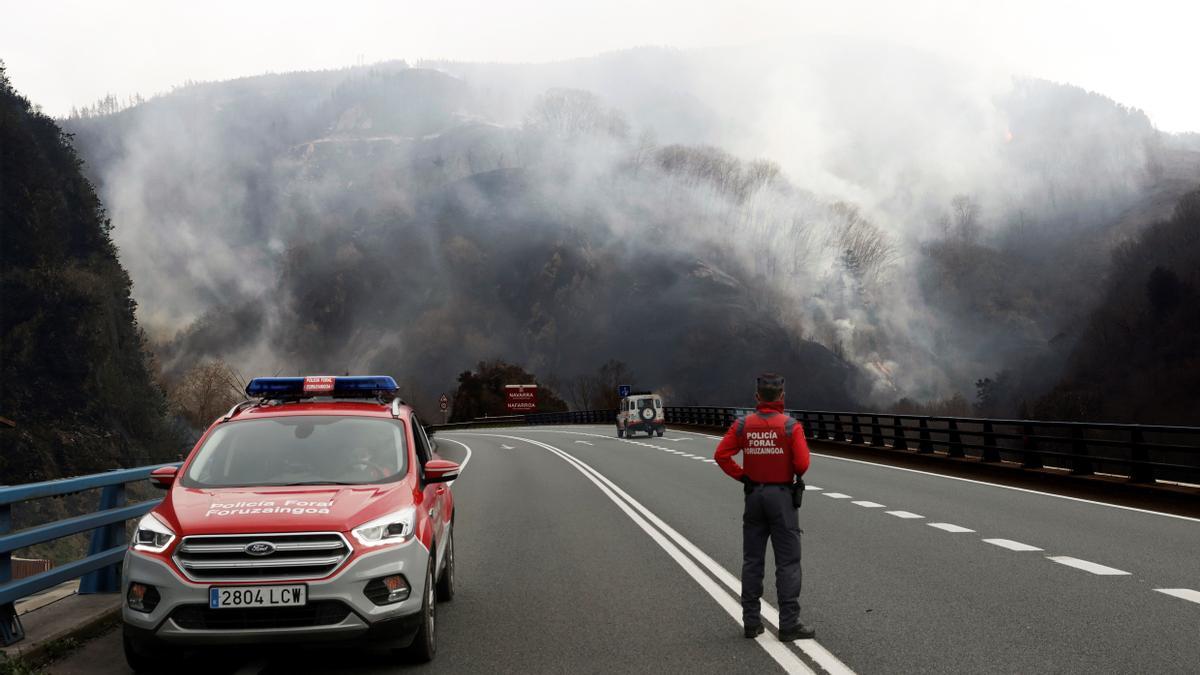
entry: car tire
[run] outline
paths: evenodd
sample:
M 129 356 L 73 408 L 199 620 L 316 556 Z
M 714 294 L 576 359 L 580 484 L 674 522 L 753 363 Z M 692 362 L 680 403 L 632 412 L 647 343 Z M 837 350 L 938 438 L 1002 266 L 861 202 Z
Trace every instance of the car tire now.
M 127 664 L 132 671 L 140 674 L 159 673 L 166 672 L 175 661 L 169 657 L 163 645 L 156 640 L 138 637 L 132 637 L 126 633 L 122 635 L 124 653 Z
M 448 546 L 444 554 L 445 559 L 443 569 L 440 577 L 437 582 L 436 591 L 438 602 L 447 602 L 453 599 L 455 593 L 454 564 L 455 566 L 454 551 L 454 536 L 453 527 L 451 527 L 446 546 Z
M 434 556 L 430 556 L 424 585 L 422 589 L 424 595 L 421 610 L 421 620 L 420 625 L 411 645 L 407 648 L 406 655 L 411 661 L 418 663 L 427 663 L 433 660 L 436 654 L 436 591 L 434 579 Z
M 665 430 L 661 429 L 660 428 L 657 432 L 657 436 L 661 438 L 662 437 L 664 436 Z
M 625 434 L 624 430 L 619 427 L 617 429 L 617 436 L 618 438 L 622 438 L 626 435 Z

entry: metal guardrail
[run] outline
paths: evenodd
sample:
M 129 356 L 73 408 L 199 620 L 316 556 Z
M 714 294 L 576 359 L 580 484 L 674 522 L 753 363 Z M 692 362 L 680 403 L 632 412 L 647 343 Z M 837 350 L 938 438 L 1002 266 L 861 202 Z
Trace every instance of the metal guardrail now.
M 809 439 L 871 447 L 910 450 L 918 454 L 934 454 L 941 450 L 947 457 L 974 459 L 984 463 L 1016 462 L 1025 468 L 1051 467 L 1069 470 L 1074 475 L 1110 474 L 1128 477 L 1131 482 L 1148 483 L 1159 480 L 1200 484 L 1200 427 L 958 417 L 800 410 L 786 411 L 802 423 Z M 666 407 L 667 423 L 725 427 L 750 409 L 702 407 Z
M 13 486 L 0 487 L 0 643 L 7 647 L 23 638 L 24 632 L 15 610 L 16 601 L 76 578 L 81 578 L 79 594 L 119 592 L 119 568 L 125 553 L 125 522 L 148 512 L 162 500 L 156 499 L 126 504 L 126 483 L 148 478 L 153 470 L 166 466 L 180 466 L 174 463 L 111 471 L 106 473 Z M 15 504 L 37 499 L 66 496 L 92 489 L 101 489 L 97 512 L 12 532 L 12 508 Z M 11 556 L 15 550 L 90 531 L 88 554 L 83 558 L 19 580 L 12 580 Z
M 1136 483 L 1167 481 L 1200 485 L 1200 427 L 933 416 L 884 413 L 864 413 L 791 409 L 785 411 L 800 421 L 809 439 L 974 460 L 984 463 L 1017 462 L 1024 468 L 1059 468 L 1081 476 L 1099 474 L 1123 476 Z M 699 406 L 665 406 L 666 423 L 724 429 L 754 408 Z M 527 414 L 524 419 L 525 424 L 615 424 L 617 409 Z M 459 423 L 463 428 L 477 423 Z

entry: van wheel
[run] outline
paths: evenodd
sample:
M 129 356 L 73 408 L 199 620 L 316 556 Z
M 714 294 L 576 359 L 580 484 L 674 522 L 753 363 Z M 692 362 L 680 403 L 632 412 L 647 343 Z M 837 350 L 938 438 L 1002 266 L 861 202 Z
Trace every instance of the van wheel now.
M 123 647 L 125 658 L 130 669 L 139 674 L 158 673 L 165 672 L 175 665 L 175 661 L 169 657 L 162 645 L 155 640 L 146 638 L 132 637 L 126 632 L 123 636 Z
M 422 591 L 424 595 L 421 612 L 421 621 L 420 626 L 412 644 L 408 647 L 406 655 L 413 661 L 419 663 L 428 663 L 434 659 L 436 652 L 436 593 L 434 575 L 434 556 L 430 556 L 429 562 Z

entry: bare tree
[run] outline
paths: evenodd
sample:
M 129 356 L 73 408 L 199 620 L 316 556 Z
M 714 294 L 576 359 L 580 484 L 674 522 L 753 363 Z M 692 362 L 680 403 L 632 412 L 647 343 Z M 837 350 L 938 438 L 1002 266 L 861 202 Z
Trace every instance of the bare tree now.
M 630 129 L 628 123 L 618 111 L 607 109 L 598 95 L 583 90 L 556 88 L 547 91 L 536 99 L 526 118 L 527 127 L 545 132 L 560 138 L 569 139 L 587 135 L 606 135 L 623 139 L 628 137 Z
M 874 281 L 896 258 L 895 248 L 885 233 L 879 228 L 862 216 L 857 206 L 840 201 L 832 207 L 834 213 L 841 221 L 835 233 L 843 264 L 860 281 Z
M 221 359 L 195 365 L 176 381 L 168 385 L 167 393 L 172 410 L 194 427 L 202 429 L 244 397 L 245 382 L 239 373 Z
M 958 194 L 951 201 L 951 205 L 955 234 L 964 241 L 972 242 L 977 239 L 979 231 L 979 225 L 978 221 L 980 210 L 979 204 L 972 196 L 964 194 Z
M 592 374 L 582 374 L 574 378 L 569 384 L 567 391 L 572 407 L 579 410 L 617 409 L 620 399 L 618 392 L 619 385 L 633 383 L 633 375 L 626 364 L 617 360 L 609 360 Z

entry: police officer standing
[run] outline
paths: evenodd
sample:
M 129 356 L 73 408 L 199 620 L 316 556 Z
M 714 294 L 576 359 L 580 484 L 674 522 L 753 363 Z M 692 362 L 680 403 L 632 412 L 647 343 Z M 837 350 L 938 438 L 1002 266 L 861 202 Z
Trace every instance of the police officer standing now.
M 760 611 L 767 541 L 772 542 L 776 566 L 776 584 L 780 616 L 780 639 L 784 641 L 812 638 L 816 631 L 800 622 L 801 548 L 798 509 L 804 485 L 796 480 L 809 468 L 810 456 L 801 424 L 784 412 L 784 377 L 773 373 L 764 373 L 757 378 L 756 411 L 735 421 L 716 449 L 714 459 L 728 475 L 744 484 L 742 596 L 745 638 L 755 638 L 764 631 Z M 744 468 L 733 459 L 739 452 L 743 453 Z

